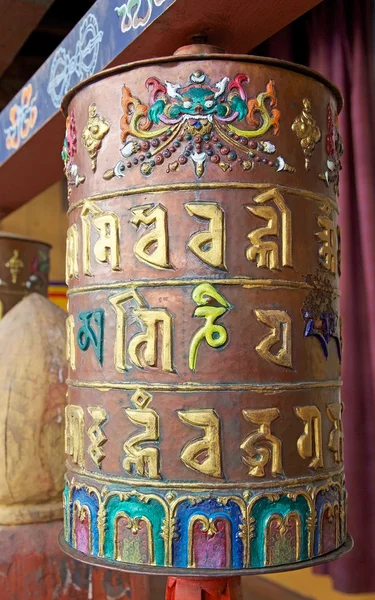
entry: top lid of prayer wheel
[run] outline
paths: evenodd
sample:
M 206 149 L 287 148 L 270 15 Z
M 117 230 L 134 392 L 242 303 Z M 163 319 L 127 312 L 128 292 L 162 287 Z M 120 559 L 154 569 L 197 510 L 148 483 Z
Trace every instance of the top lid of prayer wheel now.
M 343 98 L 339 89 L 331 82 L 320 73 L 302 65 L 287 61 L 261 56 L 228 54 L 221 48 L 207 44 L 197 43 L 179 47 L 172 56 L 152 58 L 153 59 L 140 60 L 103 70 L 83 80 L 71 89 L 64 97 L 61 104 L 62 110 L 66 117 L 69 104 L 73 97 L 84 87 L 109 76 L 114 75 L 148 65 L 161 65 L 179 61 L 190 61 L 202 59 L 223 60 L 224 57 L 227 62 L 239 61 L 237 62 L 270 65 L 287 70 L 294 71 L 317 80 L 331 90 L 337 101 L 337 111 L 339 114 L 343 106 Z

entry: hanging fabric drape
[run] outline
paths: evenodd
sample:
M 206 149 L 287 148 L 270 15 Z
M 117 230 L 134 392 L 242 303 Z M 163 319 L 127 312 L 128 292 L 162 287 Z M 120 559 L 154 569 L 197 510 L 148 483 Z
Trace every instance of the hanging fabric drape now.
M 341 312 L 343 323 L 343 380 L 342 397 L 344 405 L 345 465 L 348 493 L 348 527 L 354 539 L 355 546 L 351 553 L 335 562 L 318 567 L 317 572 L 332 575 L 336 588 L 347 593 L 362 593 L 375 591 L 375 486 L 375 450 L 373 428 L 375 420 L 375 323 L 374 314 L 375 280 L 374 266 L 375 260 L 375 204 L 373 196 L 375 185 L 374 156 L 374 79 L 372 38 L 373 8 L 372 0 L 358 0 L 354 3 L 340 0 L 327 0 L 256 49 L 256 53 L 296 61 L 317 70 L 338 85 L 345 99 L 345 105 L 338 122 L 344 145 L 343 168 L 340 180 L 339 219 L 342 234 L 341 269 Z

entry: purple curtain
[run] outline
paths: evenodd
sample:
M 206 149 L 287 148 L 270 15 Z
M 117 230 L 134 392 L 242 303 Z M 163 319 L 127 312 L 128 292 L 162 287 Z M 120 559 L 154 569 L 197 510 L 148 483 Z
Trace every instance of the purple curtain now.
M 305 64 L 320 72 L 337 84 L 343 93 L 345 103 L 339 124 L 344 146 L 343 169 L 341 173 L 339 203 L 342 240 L 341 312 L 343 319 L 343 381 L 342 398 L 344 403 L 345 467 L 348 492 L 348 527 L 356 545 L 350 553 L 338 560 L 316 568 L 316 572 L 331 575 L 335 588 L 346 593 L 375 592 L 375 322 L 375 156 L 374 151 L 375 117 L 372 31 L 374 15 L 370 0 L 326 0 L 255 50 L 257 54 L 264 54 Z

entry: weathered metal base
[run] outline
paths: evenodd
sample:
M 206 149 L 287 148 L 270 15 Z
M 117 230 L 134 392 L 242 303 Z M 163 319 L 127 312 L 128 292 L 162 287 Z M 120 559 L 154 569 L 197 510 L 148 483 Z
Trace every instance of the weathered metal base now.
M 61 549 L 70 556 L 81 562 L 87 563 L 92 565 L 121 571 L 144 574 L 155 575 L 161 575 L 175 577 L 177 573 L 181 578 L 192 577 L 198 578 L 203 577 L 208 578 L 207 569 L 200 569 L 198 568 L 190 569 L 167 567 L 151 567 L 148 565 L 138 565 L 109 560 L 86 555 L 76 550 L 67 543 L 64 538 L 64 532 L 61 531 L 58 539 Z M 344 544 L 334 551 L 308 560 L 295 563 L 262 568 L 244 569 L 239 570 L 237 576 L 253 575 L 260 575 L 292 570 L 297 570 L 314 566 L 334 560 L 351 550 L 353 546 L 353 538 L 348 534 Z M 223 578 L 236 576 L 234 570 L 224 569 L 209 569 L 209 578 Z
M 243 600 L 241 585 L 241 576 L 237 577 L 215 578 L 195 578 L 173 577 L 168 577 L 165 600 L 204 600 L 208 597 L 213 600 Z

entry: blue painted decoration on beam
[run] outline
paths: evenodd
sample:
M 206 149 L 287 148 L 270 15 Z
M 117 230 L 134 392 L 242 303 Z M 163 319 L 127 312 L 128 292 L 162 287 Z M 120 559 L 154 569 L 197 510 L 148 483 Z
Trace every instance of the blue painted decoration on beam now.
M 58 112 L 62 98 L 70 89 L 87 77 L 105 68 L 153 22 L 173 4 L 176 0 L 126 0 L 121 5 L 121 0 L 97 0 L 89 11 L 20 91 L 4 109 L 0 114 L 0 165 L 19 149 Z

